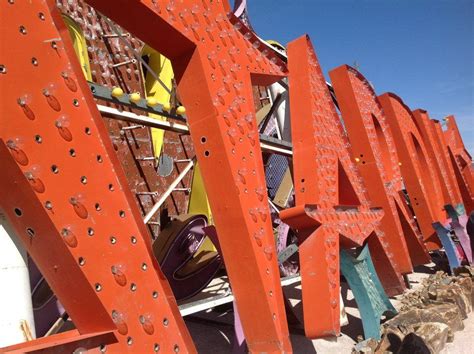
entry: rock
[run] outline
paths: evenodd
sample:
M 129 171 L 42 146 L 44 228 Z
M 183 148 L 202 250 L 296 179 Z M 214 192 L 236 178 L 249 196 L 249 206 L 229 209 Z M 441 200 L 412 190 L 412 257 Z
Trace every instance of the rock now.
M 469 278 L 474 278 L 474 267 L 468 266 L 460 266 L 462 267 L 455 268 L 453 271 L 454 275 L 459 276 L 465 275 L 471 277 Z
M 428 347 L 432 353 L 439 353 L 444 347 L 447 341 L 448 337 L 449 327 L 443 323 L 435 322 L 428 322 L 420 325 L 416 327 L 414 333 L 423 339 L 425 343 Z
M 376 348 L 378 344 L 377 340 L 373 339 L 374 338 L 370 338 L 360 342 L 355 345 L 352 352 L 355 353 L 360 354 L 374 354 Z
M 404 339 L 397 353 L 398 354 L 408 354 L 406 353 L 415 354 L 431 354 L 430 349 L 422 338 L 414 333 L 409 333 Z
M 440 322 L 448 325 L 452 332 L 458 331 L 464 328 L 460 311 L 458 306 L 454 304 L 445 303 L 443 304 L 430 304 L 422 309 L 413 309 L 399 313 L 396 317 L 386 322 L 387 326 L 399 327 L 414 325 L 423 322 Z
M 430 285 L 429 296 L 430 300 L 435 300 L 435 303 L 452 303 L 456 304 L 459 308 L 463 319 L 467 318 L 467 314 L 471 312 L 472 309 L 470 297 L 466 296 L 465 292 L 459 284 L 455 283 L 452 283 L 448 285 L 441 284 L 439 285 Z M 472 281 L 471 286 L 472 288 Z
M 456 284 L 458 284 L 462 289 L 465 295 L 470 299 L 471 305 L 471 310 L 474 303 L 474 289 L 472 281 L 473 280 L 469 277 L 465 276 L 461 276 L 456 278 Z
M 386 326 L 383 330 L 382 336 L 380 341 L 375 351 L 375 354 L 382 354 L 388 352 L 397 353 L 405 336 L 399 328 L 391 326 Z

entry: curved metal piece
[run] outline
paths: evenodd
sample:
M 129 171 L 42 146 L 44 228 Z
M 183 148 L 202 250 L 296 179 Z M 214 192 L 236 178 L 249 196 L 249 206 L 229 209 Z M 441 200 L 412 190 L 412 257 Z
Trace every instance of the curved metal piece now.
M 194 295 L 204 288 L 211 280 L 222 264 L 221 258 L 217 252 L 199 251 L 206 237 L 206 233 L 204 229 L 207 225 L 207 218 L 203 215 L 181 215 L 174 220 L 162 231 L 153 245 L 153 251 L 170 285 L 177 300 L 188 298 Z
M 371 338 L 380 339 L 380 319 L 383 314 L 387 312 L 395 315 L 397 312 L 388 298 L 376 273 L 370 254 L 369 247 L 366 245 L 357 257 L 353 257 L 348 251 L 342 250 L 340 254 L 341 272 L 346 279 L 353 293 L 360 312 L 363 325 L 365 338 Z

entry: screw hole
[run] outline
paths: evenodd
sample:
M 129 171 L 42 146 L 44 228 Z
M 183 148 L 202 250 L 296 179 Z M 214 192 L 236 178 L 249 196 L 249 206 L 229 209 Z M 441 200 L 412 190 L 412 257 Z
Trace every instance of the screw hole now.
M 35 140 L 38 144 L 42 143 L 42 137 L 39 135 L 35 135 Z
M 133 341 L 132 337 L 128 337 L 127 339 L 127 343 L 128 345 L 132 345 L 133 343 Z
M 100 283 L 96 283 L 95 286 L 95 290 L 98 292 L 102 290 L 102 287 Z
M 79 101 L 77 99 L 73 99 L 73 105 L 76 107 L 80 106 L 79 105 Z
M 107 345 L 101 344 L 99 347 L 99 349 L 101 353 L 105 353 L 107 349 L 106 346 Z
M 7 69 L 6 69 L 5 65 L 0 65 L 0 72 L 1 74 L 5 74 L 7 73 Z
M 75 157 L 76 155 L 75 149 L 71 149 L 70 148 L 69 153 L 71 157 Z
M 97 157 L 97 162 L 102 163 L 103 162 L 102 157 L 101 155 L 97 155 L 96 159 Z
M 26 232 L 28 235 L 28 236 L 33 237 L 35 236 L 35 232 L 32 228 L 28 228 L 27 227 Z
M 119 211 L 119 216 L 122 218 L 126 217 L 125 216 L 125 212 L 122 210 Z
M 170 321 L 166 318 L 163 319 L 163 324 L 165 327 L 168 326 L 169 322 Z
M 101 209 L 101 207 L 99 203 L 96 203 L 95 206 L 96 211 L 100 211 Z
M 45 16 L 44 13 L 40 12 L 38 14 L 39 19 L 43 21 L 45 20 Z
M 51 171 L 55 174 L 56 174 L 60 171 L 59 170 L 57 165 L 52 165 L 51 167 Z
M 180 351 L 180 349 L 178 345 L 174 345 L 174 350 L 176 353 Z
M 204 153 L 204 154 L 207 158 L 210 154 L 210 153 L 207 149 Z
M 154 351 L 157 352 L 160 350 L 160 345 L 157 343 L 155 343 L 154 346 Z
M 83 257 L 79 257 L 78 259 L 78 263 L 81 267 L 82 266 L 85 264 L 85 259 Z
M 87 177 L 86 176 L 82 176 L 80 180 L 82 184 L 87 184 Z
M 153 291 L 152 296 L 154 299 L 158 298 L 158 292 L 157 291 Z
M 91 133 L 91 129 L 88 127 L 86 127 L 84 131 L 85 131 L 85 134 L 90 135 Z
M 130 288 L 130 289 L 132 292 L 136 291 L 137 287 L 138 286 L 134 283 L 131 283 Z
M 22 210 L 18 208 L 15 208 L 14 210 L 15 214 L 19 217 L 22 216 Z
M 148 270 L 147 269 L 147 264 L 146 263 L 142 263 L 141 269 L 144 271 Z
M 112 191 L 114 190 L 114 188 L 113 184 L 109 184 L 108 187 L 109 190 Z
M 19 28 L 20 33 L 24 35 L 28 34 L 27 33 L 27 31 L 25 27 L 25 26 L 21 25 Z
M 132 244 L 136 244 L 137 242 L 137 240 L 135 236 L 132 236 L 131 238 L 131 242 Z
M 202 144 L 206 143 L 207 140 L 205 136 L 201 137 L 201 143 L 204 143 Z
M 94 234 L 94 229 L 90 227 L 88 229 L 88 234 L 89 236 L 93 236 Z
M 36 57 L 32 57 L 31 60 L 31 64 L 34 66 L 38 66 L 38 61 Z
M 116 244 L 117 241 L 115 237 L 113 236 L 111 236 L 110 239 L 111 244 Z

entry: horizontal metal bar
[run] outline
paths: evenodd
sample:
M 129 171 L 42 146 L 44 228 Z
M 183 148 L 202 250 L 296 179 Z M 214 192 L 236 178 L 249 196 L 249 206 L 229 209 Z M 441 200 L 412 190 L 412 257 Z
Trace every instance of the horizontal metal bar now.
M 131 122 L 137 124 L 144 125 L 152 128 L 156 128 L 185 134 L 189 134 L 189 130 L 187 126 L 183 124 L 166 121 L 158 120 L 147 116 L 139 115 L 131 112 L 125 111 L 119 111 L 118 109 L 101 105 L 97 105 L 99 112 L 106 115 L 109 118 L 121 120 Z
M 195 301 L 180 305 L 179 309 L 182 316 L 185 316 L 204 311 L 226 303 L 230 303 L 234 300 L 234 296 L 229 289 L 226 293 Z M 301 277 L 298 273 L 297 275 L 289 276 L 281 279 L 281 286 L 287 286 L 301 281 Z
M 131 102 L 129 98 L 128 94 L 125 93 L 119 97 L 113 97 L 111 89 L 107 87 L 91 82 L 88 82 L 90 88 L 93 96 L 95 98 L 116 104 L 126 106 L 131 108 L 166 117 L 186 122 L 186 116 L 173 114 L 174 110 L 173 109 L 171 113 L 163 109 L 163 105 L 159 103 L 153 106 L 148 106 L 146 99 L 141 99 L 137 102 Z
M 189 134 L 189 129 L 187 125 L 166 121 L 157 120 L 147 116 L 139 115 L 126 111 L 119 111 L 118 109 L 101 105 L 97 105 L 99 112 L 103 114 L 107 117 L 113 119 L 126 121 L 146 126 L 184 134 Z M 260 134 L 260 143 L 262 150 L 273 153 L 291 157 L 292 155 L 292 144 L 289 142 L 273 138 Z

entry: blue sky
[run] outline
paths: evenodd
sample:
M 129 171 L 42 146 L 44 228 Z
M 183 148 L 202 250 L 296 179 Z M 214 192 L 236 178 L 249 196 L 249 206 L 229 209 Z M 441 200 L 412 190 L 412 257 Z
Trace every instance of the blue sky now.
M 452 113 L 456 116 L 466 147 L 474 156 L 474 0 L 272 0 L 248 0 L 249 17 L 255 30 L 263 39 L 274 39 L 285 45 L 290 41 L 305 33 L 310 35 L 325 74 L 330 70 L 342 64 L 352 65 L 357 61 L 360 71 L 374 84 L 377 94 L 391 91 L 400 96 L 412 109 L 421 108 L 428 110 L 432 118 L 440 119 Z

